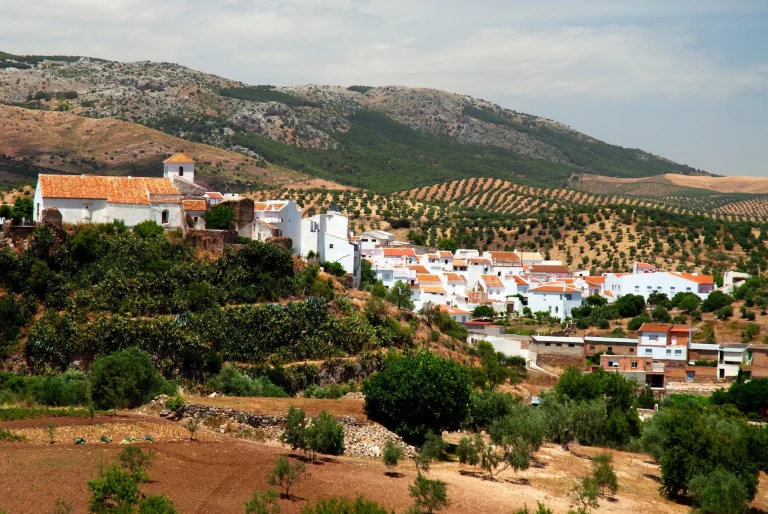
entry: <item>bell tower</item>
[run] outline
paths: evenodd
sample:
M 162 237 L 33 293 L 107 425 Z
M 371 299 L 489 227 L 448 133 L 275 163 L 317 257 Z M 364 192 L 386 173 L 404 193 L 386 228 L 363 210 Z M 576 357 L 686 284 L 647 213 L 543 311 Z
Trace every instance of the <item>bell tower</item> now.
M 194 182 L 194 169 L 195 165 L 194 160 L 181 153 L 178 153 L 163 161 L 164 167 L 164 178 L 172 178 L 177 177 L 190 182 Z

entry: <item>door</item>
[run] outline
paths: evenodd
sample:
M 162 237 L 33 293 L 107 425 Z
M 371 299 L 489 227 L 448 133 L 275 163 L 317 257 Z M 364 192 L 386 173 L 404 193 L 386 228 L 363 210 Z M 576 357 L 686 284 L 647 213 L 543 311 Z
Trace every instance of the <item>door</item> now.
M 686 375 L 687 382 L 691 383 L 694 382 L 695 374 L 695 372 L 693 371 L 688 371 L 687 370 Z

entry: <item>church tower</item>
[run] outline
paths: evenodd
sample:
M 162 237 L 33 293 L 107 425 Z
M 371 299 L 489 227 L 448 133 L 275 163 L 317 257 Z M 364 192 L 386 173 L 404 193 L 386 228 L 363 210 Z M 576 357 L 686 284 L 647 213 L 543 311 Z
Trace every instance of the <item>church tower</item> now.
M 164 178 L 170 178 L 173 180 L 176 176 L 190 182 L 194 182 L 194 160 L 181 153 L 177 153 L 164 161 Z

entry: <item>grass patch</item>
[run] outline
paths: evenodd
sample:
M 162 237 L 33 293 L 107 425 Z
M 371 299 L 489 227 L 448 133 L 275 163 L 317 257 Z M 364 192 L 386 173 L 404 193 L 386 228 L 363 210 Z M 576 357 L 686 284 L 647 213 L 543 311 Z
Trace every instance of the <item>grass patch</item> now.
M 26 441 L 26 437 L 8 430 L 0 429 L 0 442 L 22 442 Z
M 88 417 L 88 411 L 83 409 L 69 408 L 65 409 L 31 408 L 17 407 L 0 408 L 0 421 L 12 421 L 28 419 L 35 419 L 49 417 Z M 103 414 L 103 411 L 98 412 Z

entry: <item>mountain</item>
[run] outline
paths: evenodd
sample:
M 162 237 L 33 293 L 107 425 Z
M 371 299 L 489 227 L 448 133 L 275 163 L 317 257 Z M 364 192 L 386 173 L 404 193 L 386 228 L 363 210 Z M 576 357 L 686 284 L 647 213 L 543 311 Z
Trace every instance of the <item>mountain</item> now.
M 593 174 L 624 178 L 648 177 L 669 173 L 690 175 L 702 172 L 637 149 L 627 149 L 591 138 L 555 121 L 507 109 L 483 100 L 438 90 L 399 87 L 319 86 L 276 87 L 267 85 L 248 85 L 174 64 L 149 62 L 124 63 L 93 58 L 21 56 L 0 53 L 0 102 L 29 109 L 63 110 L 89 118 L 114 118 L 151 127 L 187 140 L 263 158 L 270 163 L 345 184 L 388 192 L 473 176 L 495 177 L 531 185 L 563 188 L 574 174 Z

